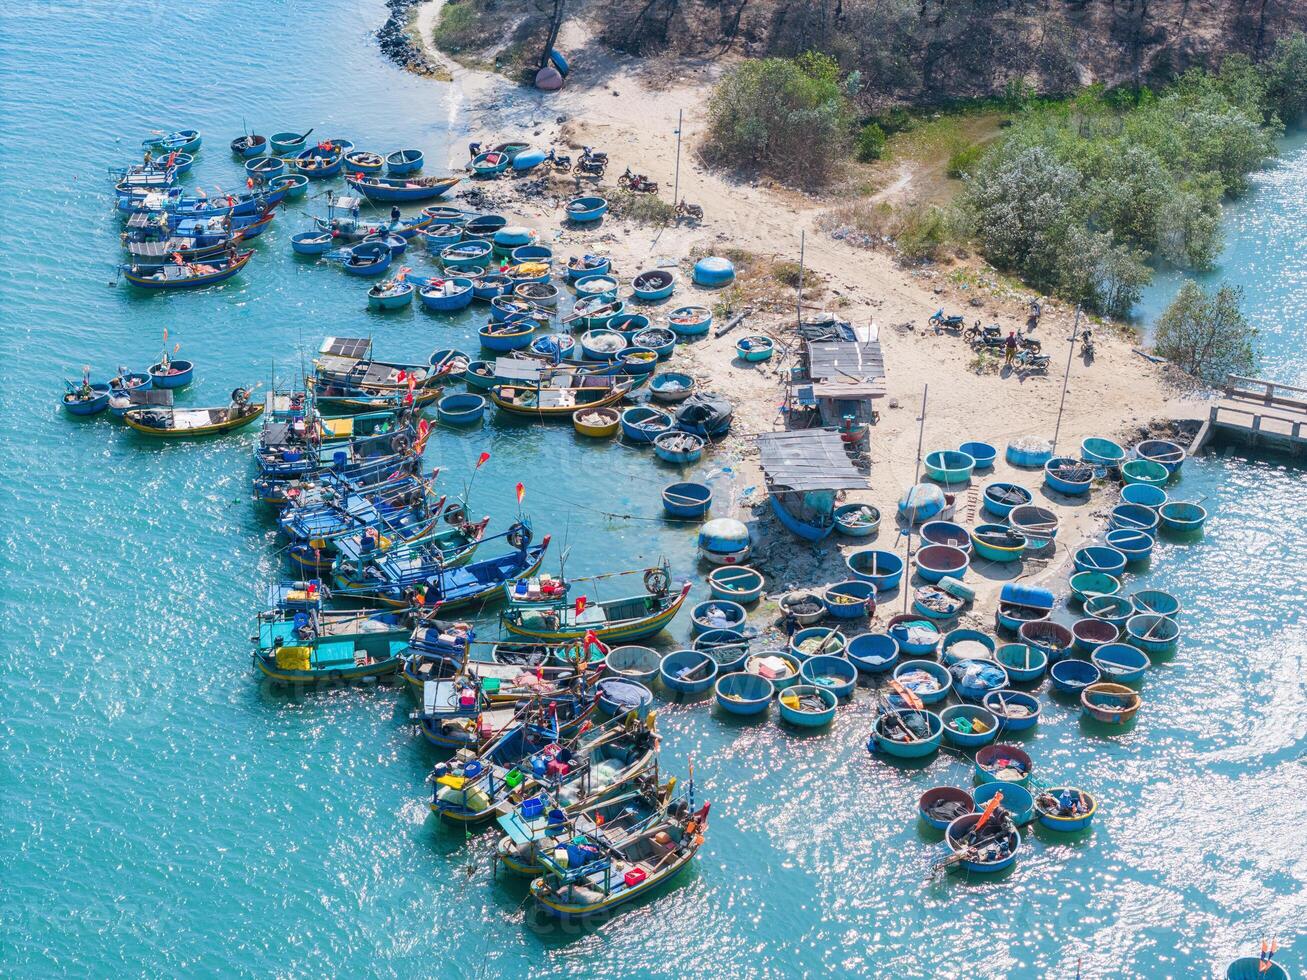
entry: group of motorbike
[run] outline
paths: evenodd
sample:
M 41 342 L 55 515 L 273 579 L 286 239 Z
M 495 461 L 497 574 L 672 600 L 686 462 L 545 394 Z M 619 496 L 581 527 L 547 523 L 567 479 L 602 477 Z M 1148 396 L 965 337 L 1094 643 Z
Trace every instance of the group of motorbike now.
M 607 152 L 597 151 L 587 146 L 574 164 L 570 155 L 559 154 L 551 148 L 544 161 L 559 173 L 569 173 L 598 180 L 603 178 L 609 161 Z M 658 183 L 651 180 L 645 175 L 633 172 L 628 166 L 617 182 L 619 187 L 634 193 L 656 194 L 659 189 Z M 682 200 L 676 203 L 675 209 L 677 218 L 687 218 L 697 222 L 703 219 L 703 208 Z
M 938 331 L 950 331 L 958 334 L 977 351 L 1005 352 L 1007 345 L 1007 337 L 999 323 L 984 325 L 978 319 L 970 326 L 965 326 L 965 318 L 962 314 L 946 315 L 941 308 L 927 321 Z M 1012 362 L 1019 368 L 1024 370 L 1047 371 L 1050 361 L 1050 355 L 1043 353 L 1041 341 L 1027 333 L 1017 333 L 1016 340 L 1017 349 Z M 1093 358 L 1094 347 L 1091 329 L 1085 328 L 1080 334 L 1081 352 L 1088 360 Z M 1032 329 L 1039 322 L 1037 313 L 1030 318 L 1027 329 Z

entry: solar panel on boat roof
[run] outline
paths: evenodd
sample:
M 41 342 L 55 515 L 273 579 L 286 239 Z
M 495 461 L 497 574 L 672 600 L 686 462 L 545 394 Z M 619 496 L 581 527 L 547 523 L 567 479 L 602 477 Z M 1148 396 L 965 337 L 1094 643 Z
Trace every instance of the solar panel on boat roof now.
M 371 341 L 367 339 L 327 337 L 320 349 L 320 353 L 361 359 L 367 357 L 370 351 Z
M 509 380 L 523 381 L 527 380 L 534 381 L 539 379 L 542 372 L 543 364 L 540 360 L 525 358 L 497 358 L 495 362 L 495 374 L 497 378 Z
M 173 402 L 173 393 L 171 389 L 138 389 L 131 389 L 128 393 L 131 406 L 171 406 Z

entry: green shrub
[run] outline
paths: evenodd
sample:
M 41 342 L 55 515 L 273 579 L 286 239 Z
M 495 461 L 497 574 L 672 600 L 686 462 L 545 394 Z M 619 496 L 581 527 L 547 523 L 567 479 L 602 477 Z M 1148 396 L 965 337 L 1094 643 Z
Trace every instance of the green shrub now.
M 856 142 L 856 155 L 858 160 L 862 162 L 870 162 L 880 159 L 884 153 L 887 137 L 883 129 L 877 124 L 873 122 L 865 125 L 859 130 Z
M 1211 295 L 1191 280 L 1185 282 L 1177 296 L 1155 326 L 1154 351 L 1197 379 L 1215 385 L 1223 384 L 1227 374 L 1252 375 L 1256 364 L 1255 329 L 1247 322 L 1240 309 L 1243 289 L 1224 284 Z
M 950 156 L 947 165 L 947 176 L 954 179 L 959 179 L 972 172 L 978 162 L 985 152 L 985 147 L 981 144 L 971 144 L 956 151 Z

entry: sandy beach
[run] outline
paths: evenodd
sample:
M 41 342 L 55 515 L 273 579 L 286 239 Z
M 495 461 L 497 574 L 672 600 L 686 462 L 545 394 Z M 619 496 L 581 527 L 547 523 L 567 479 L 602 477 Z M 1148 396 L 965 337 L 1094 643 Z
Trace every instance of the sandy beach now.
M 829 315 L 878 330 L 887 370 L 887 397 L 878 401 L 880 421 L 871 431 L 869 489 L 847 497 L 876 505 L 884 516 L 878 538 L 852 544 L 836 535 L 811 548 L 782 529 L 768 508 L 752 435 L 784 428 L 782 374 L 795 362 L 797 310 L 793 288 L 778 309 L 757 309 L 732 333 L 681 346 L 670 365 L 733 400 L 736 414 L 731 435 L 716 447 L 713 464 L 731 466 L 737 474 L 736 516 L 752 524 L 756 551 L 751 563 L 767 574 L 771 592 L 847 579 L 844 555 L 865 546 L 904 550 L 893 519 L 897 501 L 917 474 L 919 434 L 923 454 L 978 439 L 999 447 L 997 469 L 977 476 L 959 495 L 957 519 L 964 524 L 980 523 L 980 489 L 989 480 L 1012 480 L 1035 489 L 1036 502 L 1052 505 L 1062 522 L 1056 549 L 1048 558 L 1023 560 L 1015 570 L 979 561 L 969 579 L 979 593 L 971 615 L 989 623 L 997 590 L 1014 576 L 1035 583 L 1063 572 L 1073 550 L 1100 529 L 1116 495 L 1115 487 L 1096 488 L 1089 498 L 1076 500 L 1044 491 L 1041 474 L 1004 465 L 1002 451 L 1008 441 L 1025 436 L 1053 438 L 1075 311 L 1048 301 L 1035 334 L 1052 360 L 1046 373 L 975 372 L 971 348 L 956 335 L 938 333 L 926 323 L 937 309 L 1011 329 L 1024 324 L 1031 294 L 951 276 L 949 267 L 904 268 L 889 253 L 853 247 L 816 228 L 819 217 L 842 201 L 737 179 L 703 165 L 695 151 L 704 130 L 706 97 L 723 63 L 686 64 L 670 79 L 666 66 L 608 54 L 592 64 L 597 49 L 574 22 L 565 26 L 560 48 L 580 52 L 563 91 L 545 94 L 454 63 L 428 42 L 441 2 L 419 7 L 415 22 L 433 56 L 450 68 L 462 113 L 480 119 L 483 145 L 518 137 L 574 155 L 585 145 L 609 152 L 608 174 L 601 185 L 569 177 L 503 179 L 466 186 L 477 206 L 489 206 L 532 228 L 564 258 L 585 251 L 609 255 L 615 272 L 626 279 L 649 267 L 677 265 L 679 279 L 672 305 L 721 303 L 724 294 L 691 284 L 692 256 L 737 249 L 758 256 L 758 266 L 799 260 L 801 235 L 805 267 L 819 282 L 804 289 L 803 319 Z M 1096 435 L 1137 442 L 1143 428 L 1207 414 L 1166 382 L 1163 369 L 1133 351 L 1134 340 L 1108 328 L 1098 328 L 1094 359 L 1074 356 L 1056 449 L 1077 456 L 1081 439 Z M 672 200 L 678 112 L 684 113 L 679 196 L 704 208 L 702 224 L 654 227 L 610 216 L 593 232 L 564 225 L 562 207 L 575 192 L 602 193 L 627 166 L 659 183 L 662 198 Z M 757 368 L 734 361 L 734 342 L 745 332 L 768 332 L 792 353 Z M 740 292 L 776 298 L 782 290 L 740 275 Z M 919 432 L 923 392 L 927 387 L 924 435 Z

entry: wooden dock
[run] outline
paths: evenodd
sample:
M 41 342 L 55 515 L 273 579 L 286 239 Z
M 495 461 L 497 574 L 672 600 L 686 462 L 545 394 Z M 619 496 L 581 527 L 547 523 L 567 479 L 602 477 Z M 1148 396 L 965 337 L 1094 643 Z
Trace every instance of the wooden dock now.
M 1228 375 L 1221 397 L 1210 408 L 1209 416 L 1191 444 L 1190 453 L 1197 453 L 1212 442 L 1233 442 L 1253 448 L 1286 451 L 1296 456 L 1307 455 L 1307 389 L 1265 380 Z

